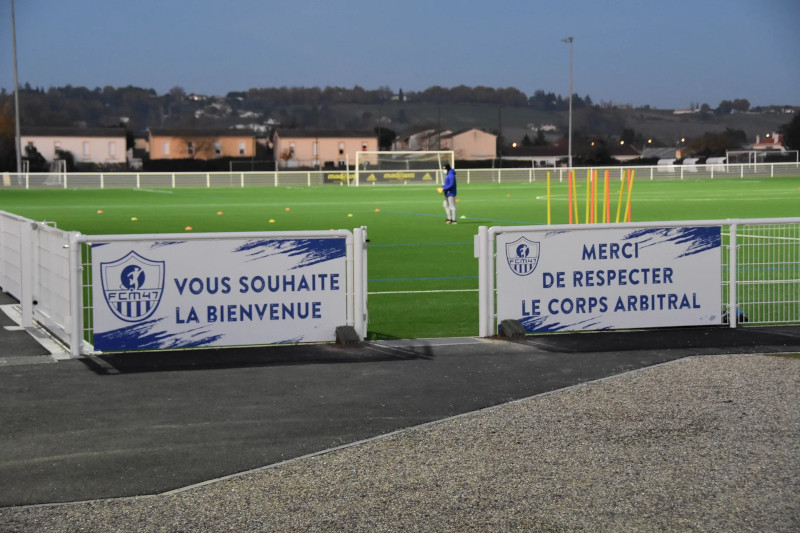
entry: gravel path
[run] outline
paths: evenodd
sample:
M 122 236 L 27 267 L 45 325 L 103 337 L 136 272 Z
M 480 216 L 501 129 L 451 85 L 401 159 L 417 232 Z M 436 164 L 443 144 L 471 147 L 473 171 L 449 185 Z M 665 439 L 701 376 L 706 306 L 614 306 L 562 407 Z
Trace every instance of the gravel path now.
M 748 355 L 693 357 L 400 432 L 352 446 L 304 458 L 165 495 L 56 505 L 0 509 L 0 532 L 167 532 L 350 531 L 800 531 L 800 359 Z

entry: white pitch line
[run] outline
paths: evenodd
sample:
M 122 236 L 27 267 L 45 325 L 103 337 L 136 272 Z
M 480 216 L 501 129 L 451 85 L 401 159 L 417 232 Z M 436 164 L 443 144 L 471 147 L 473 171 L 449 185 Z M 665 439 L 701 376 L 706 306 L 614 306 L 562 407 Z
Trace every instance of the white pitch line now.
M 469 292 L 477 292 L 479 289 L 456 289 L 454 290 L 431 290 L 409 291 L 392 291 L 372 292 L 368 292 L 368 295 L 375 295 L 398 294 L 412 294 L 435 293 L 446 293 Z
M 164 194 L 174 194 L 174 191 L 168 190 L 155 189 L 141 188 L 135 188 L 132 190 L 139 192 L 153 193 Z

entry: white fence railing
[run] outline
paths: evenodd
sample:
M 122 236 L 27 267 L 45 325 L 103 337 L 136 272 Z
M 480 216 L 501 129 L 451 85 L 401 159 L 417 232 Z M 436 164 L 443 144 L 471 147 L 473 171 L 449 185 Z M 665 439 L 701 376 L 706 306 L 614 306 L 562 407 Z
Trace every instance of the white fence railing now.
M 800 323 L 800 218 L 752 219 L 612 224 L 589 224 L 546 226 L 481 227 L 475 243 L 475 256 L 479 261 L 479 336 L 495 335 L 500 321 L 497 311 L 501 296 L 498 281 L 498 270 L 510 259 L 508 255 L 513 253 L 499 247 L 499 236 L 513 234 L 524 238 L 518 242 L 527 246 L 522 262 L 528 262 L 534 270 L 538 261 L 539 240 L 545 232 L 550 236 L 572 232 L 600 232 L 597 237 L 586 237 L 584 243 L 598 238 L 601 243 L 612 232 L 626 229 L 632 232 L 656 232 L 661 228 L 719 227 L 720 265 L 707 265 L 719 269 L 721 310 L 709 312 L 717 315 L 716 320 L 733 328 L 739 325 L 775 325 Z M 564 269 L 569 269 L 571 265 L 580 264 L 580 268 L 607 268 L 609 263 L 585 257 L 571 263 L 568 254 L 575 251 L 573 246 L 556 250 Z M 535 298 L 544 298 L 551 292 L 553 285 L 542 288 L 532 275 L 530 280 L 521 281 L 513 287 L 516 299 L 529 292 Z M 573 289 L 570 298 L 577 292 L 588 299 L 596 296 L 582 279 L 581 288 L 570 287 L 572 272 L 564 272 L 564 287 Z M 590 312 L 576 329 L 593 329 L 591 322 L 600 323 Z M 532 303 L 525 301 L 519 315 L 530 315 Z M 688 238 L 681 237 L 673 240 L 686 243 Z M 642 270 L 640 265 L 634 264 L 637 273 Z M 663 285 L 653 289 L 663 291 Z M 538 276 L 553 274 L 539 272 Z M 618 295 L 612 289 L 608 294 Z M 694 278 L 691 270 L 687 277 Z M 606 287 L 614 284 L 605 281 Z M 603 286 L 603 278 L 598 278 Z
M 569 169 L 565 167 L 549 168 L 532 168 L 458 169 L 458 177 L 461 183 L 481 183 L 492 182 L 501 183 L 546 181 L 548 174 L 553 180 L 567 181 L 570 169 L 579 180 L 592 171 L 596 171 L 598 175 L 604 175 L 607 170 L 610 177 L 622 180 L 628 170 L 634 170 L 638 179 L 721 179 L 791 177 L 800 176 L 800 163 L 761 163 L 759 164 L 736 164 L 645 166 L 579 167 Z
M 73 297 L 69 265 L 69 253 L 70 239 L 78 232 L 65 232 L 42 222 L 37 222 L 4 212 L 0 212 L 0 287 L 21 302 L 22 323 L 23 327 L 31 327 L 36 320 L 69 345 L 72 341 L 71 335 L 73 314 L 70 304 Z
M 342 178 L 344 171 L 306 170 L 296 171 L 278 170 L 272 171 L 211 172 L 133 172 L 7 173 L 0 176 L 0 188 L 34 189 L 45 188 L 161 188 L 192 187 L 200 188 L 221 187 L 258 187 L 334 185 L 347 184 Z M 585 176 L 590 169 L 602 174 L 607 170 L 612 178 L 622 178 L 627 169 L 635 169 L 637 179 L 709 179 L 764 178 L 800 176 L 800 163 L 754 163 L 746 164 L 678 165 L 594 167 L 572 168 L 578 178 Z M 463 167 L 458 169 L 459 183 L 504 183 L 545 181 L 549 174 L 553 180 L 566 181 L 570 168 L 508 168 L 474 169 Z M 414 180 L 402 181 L 392 180 L 383 183 L 420 184 L 428 185 L 430 181 Z M 332 181 L 329 175 L 336 175 Z
M 737 316 L 732 316 L 732 326 L 737 320 L 755 324 L 794 324 L 800 322 L 800 219 L 768 219 L 764 220 L 737 220 L 728 222 L 729 241 L 728 253 L 723 255 L 724 270 L 730 273 L 724 294 L 729 296 L 726 305 L 737 310 Z
M 335 302 L 343 308 L 329 310 L 321 301 L 305 302 L 305 312 L 293 299 L 289 306 L 297 305 L 297 318 L 321 318 L 313 315 L 326 313 L 326 326 L 340 320 L 340 325 L 352 326 L 362 339 L 367 329 L 366 229 L 327 231 L 223 233 L 210 234 L 91 236 L 60 230 L 48 224 L 0 211 L 0 289 L 19 300 L 22 327 L 34 327 L 37 321 L 70 348 L 71 355 L 76 356 L 93 351 L 98 301 L 104 303 L 100 278 L 93 278 L 99 267 L 92 262 L 92 244 L 100 241 L 108 249 L 109 243 L 122 242 L 129 247 L 142 246 L 163 249 L 191 241 L 244 243 L 236 252 L 237 260 L 243 264 L 256 264 L 256 260 L 281 256 L 280 249 L 289 248 L 282 255 L 295 258 L 309 256 L 303 267 L 321 262 L 320 256 L 331 253 L 322 243 L 335 239 L 344 240 L 345 256 L 333 254 L 344 266 L 345 274 L 337 278 L 335 291 L 345 296 Z M 292 279 L 284 298 L 297 298 L 296 294 L 320 296 L 318 291 L 334 291 L 332 276 L 326 272 L 300 278 L 299 282 Z M 267 303 L 247 304 L 248 309 L 258 308 L 258 313 L 270 320 L 282 312 L 284 302 L 264 287 L 262 275 L 273 272 L 274 264 L 270 263 L 252 284 L 252 293 L 264 293 L 273 298 Z M 213 276 L 186 277 L 183 293 L 189 298 L 195 298 L 198 283 Z M 220 317 L 209 322 L 232 322 L 232 315 L 222 316 L 223 311 L 233 314 L 239 302 L 234 301 L 219 307 Z M 235 295 L 243 291 L 244 278 L 222 281 L 227 287 L 224 292 Z M 158 276 L 163 282 L 159 289 L 133 287 L 143 294 L 148 291 L 166 294 L 168 287 L 162 273 Z M 262 344 L 283 342 L 261 334 Z M 212 260 L 190 262 L 213 269 Z M 200 255 L 207 253 L 201 242 L 193 251 Z M 188 336 L 193 336 L 199 328 L 187 320 L 190 324 Z M 332 336 L 333 329 L 329 327 L 317 336 Z M 184 262 L 182 257 L 173 270 L 178 271 Z M 224 275 L 226 263 L 215 268 Z M 263 323 L 261 328 L 245 327 L 240 330 L 264 330 Z M 232 335 L 233 345 L 245 345 Z M 218 285 L 210 294 L 223 293 Z M 302 334 L 291 337 L 302 343 Z M 126 301 L 138 306 L 135 298 Z M 269 245 L 280 251 L 265 250 Z M 221 302 L 214 301 L 208 305 L 214 307 Z
M 476 255 L 479 259 L 479 335 L 486 336 L 496 331 L 495 296 L 494 279 L 499 252 L 495 252 L 495 236 L 503 232 L 546 231 L 601 231 L 613 228 L 646 228 L 708 226 L 720 226 L 720 295 L 722 322 L 730 326 L 800 324 L 800 218 L 756 219 L 580 225 L 481 228 L 476 238 Z M 92 238 L 0 211 L 0 288 L 20 301 L 23 327 L 31 327 L 37 320 L 70 347 L 73 355 L 84 353 L 92 346 L 84 339 L 91 335 L 91 322 L 85 330 L 87 288 L 86 269 L 88 265 L 85 252 Z M 362 295 L 367 295 L 365 234 L 361 234 L 354 240 L 360 245 L 347 260 L 359 265 L 352 289 Z M 354 316 L 358 334 L 366 335 L 366 297 L 357 297 L 348 316 Z

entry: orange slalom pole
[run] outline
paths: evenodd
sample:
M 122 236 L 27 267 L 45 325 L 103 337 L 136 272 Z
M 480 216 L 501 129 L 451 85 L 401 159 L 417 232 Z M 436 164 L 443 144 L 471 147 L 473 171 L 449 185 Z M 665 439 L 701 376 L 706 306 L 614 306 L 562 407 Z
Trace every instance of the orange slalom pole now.
M 590 219 L 590 203 L 591 181 L 591 170 L 587 170 L 586 186 L 585 203 L 585 208 L 584 223 L 589 223 Z

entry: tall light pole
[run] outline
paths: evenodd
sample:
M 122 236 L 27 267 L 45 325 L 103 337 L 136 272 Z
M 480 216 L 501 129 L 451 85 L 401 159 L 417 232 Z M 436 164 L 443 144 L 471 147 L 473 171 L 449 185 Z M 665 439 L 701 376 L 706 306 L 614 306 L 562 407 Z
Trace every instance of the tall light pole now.
M 569 86 L 569 107 L 568 140 L 568 165 L 571 170 L 572 166 L 572 106 L 573 84 L 573 36 L 565 38 L 561 41 L 569 44 L 570 52 Z
M 16 40 L 15 24 L 14 5 L 14 0 L 11 0 L 11 16 L 12 30 L 13 52 L 14 58 L 13 62 L 14 68 L 14 84 L 15 106 L 15 125 L 16 147 L 16 157 L 17 173 L 22 173 L 21 154 L 20 114 L 19 111 L 19 95 L 18 76 L 17 63 Z

